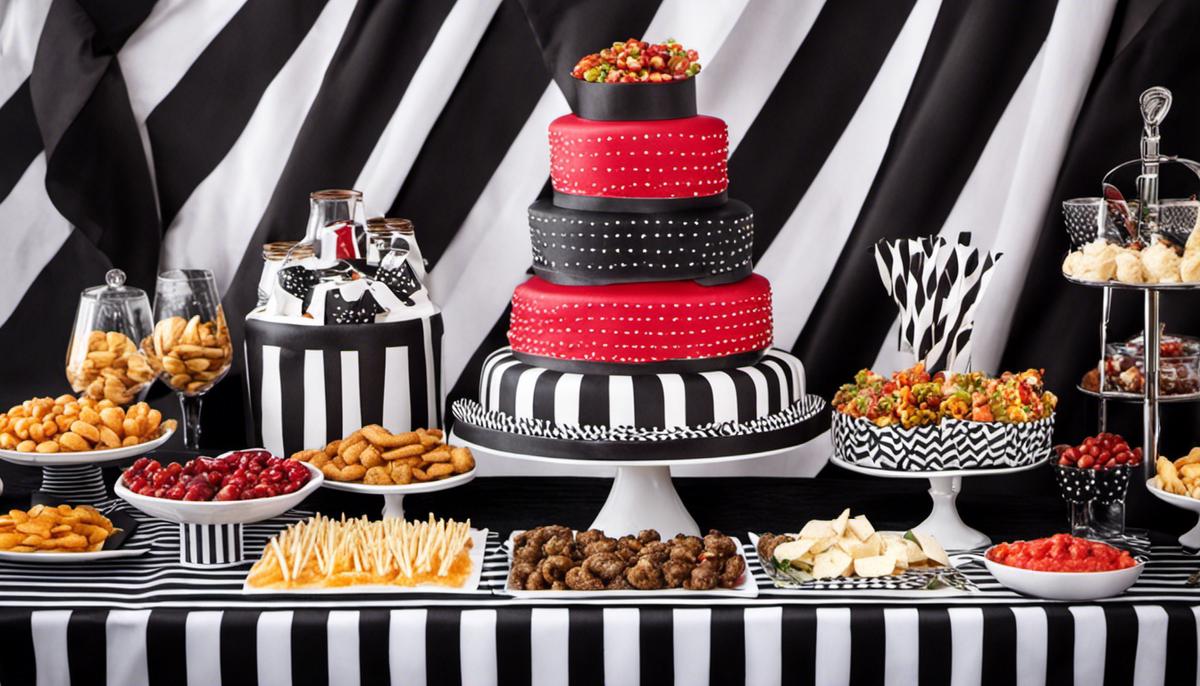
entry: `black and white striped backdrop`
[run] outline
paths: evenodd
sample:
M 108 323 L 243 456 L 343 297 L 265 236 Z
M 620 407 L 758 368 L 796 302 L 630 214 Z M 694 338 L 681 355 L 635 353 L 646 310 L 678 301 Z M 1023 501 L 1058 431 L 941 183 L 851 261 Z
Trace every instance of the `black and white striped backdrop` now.
M 1062 198 L 1094 194 L 1103 171 L 1138 154 L 1137 94 L 1151 84 L 1172 88 L 1176 103 L 1163 128 L 1164 151 L 1200 157 L 1199 5 L 1191 0 L 1068 0 L 1015 3 L 998 0 L 598 0 L 568 3 L 543 0 L 392 2 L 381 0 L 126 0 L 18 0 L 0 3 L 0 336 L 5 394 L 17 398 L 64 391 L 63 357 L 77 293 L 115 265 L 148 290 L 162 267 L 206 267 L 214 270 L 236 337 L 255 296 L 262 243 L 301 235 L 309 190 L 330 187 L 361 188 L 370 213 L 410 217 L 432 266 L 431 293 L 445 310 L 445 382 L 451 399 L 474 394 L 483 358 L 504 342 L 509 294 L 531 265 L 526 206 L 548 191 L 547 123 L 569 109 L 559 85 L 576 57 L 624 36 L 674 37 L 700 51 L 699 109 L 729 122 L 731 194 L 755 208 L 757 269 L 775 284 L 776 344 L 803 359 L 812 391 L 826 395 L 861 366 L 896 367 L 896 314 L 875 274 L 869 249 L 878 239 L 971 230 L 976 244 L 1005 254 L 977 318 L 973 358 L 976 368 L 1043 366 L 1064 402 L 1059 426 L 1075 434 L 1090 426 L 1092 409 L 1070 390 L 1094 354 L 1099 294 L 1063 284 L 1057 266 L 1068 245 L 1057 207 Z M 240 367 L 210 395 L 206 411 L 206 443 L 234 446 L 245 442 Z M 1164 307 L 1172 331 L 1200 331 L 1200 310 L 1172 297 Z M 1132 336 L 1141 320 L 1137 302 L 1118 298 L 1115 333 Z

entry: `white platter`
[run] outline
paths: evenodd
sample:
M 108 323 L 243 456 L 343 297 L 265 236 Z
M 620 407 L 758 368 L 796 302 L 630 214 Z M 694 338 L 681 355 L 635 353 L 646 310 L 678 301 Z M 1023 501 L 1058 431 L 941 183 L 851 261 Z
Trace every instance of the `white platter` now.
M 99 561 L 116 558 L 136 557 L 149 553 L 150 547 L 131 547 L 112 550 L 102 550 L 94 552 L 63 553 L 59 552 L 22 552 L 0 551 L 0 561 L 13 562 L 28 562 L 33 563 L 56 564 Z
M 986 568 L 1000 584 L 1016 592 L 1042 599 L 1059 600 L 1094 600 L 1113 597 L 1121 594 L 1135 583 L 1145 566 L 1144 560 L 1131 568 L 1109 571 L 1087 572 L 1056 572 L 1029 570 L 1003 564 L 990 560 L 985 552 L 983 559 Z
M 552 591 L 533 591 L 508 589 L 507 577 L 512 565 L 513 538 L 524 531 L 513 531 L 504 545 L 507 560 L 502 594 L 517 598 L 540 599 L 563 599 L 632 598 L 693 597 L 697 598 L 716 597 L 755 598 L 758 594 L 758 588 L 743 551 L 742 543 L 735 537 L 730 537 L 735 543 L 745 565 L 745 570 L 740 584 L 732 589 L 720 588 L 702 591 L 692 591 L 679 588 L 654 590 Z
M 372 495 L 405 495 L 440 491 L 458 486 L 471 481 L 476 477 L 476 468 L 468 472 L 443 479 L 423 482 L 416 482 L 405 485 L 384 485 L 366 484 L 359 482 L 341 482 L 327 479 L 323 482 L 323 486 L 328 489 Z
M 40 453 L 9 450 L 0 450 L 0 459 L 19 465 L 43 467 L 99 464 L 141 456 L 163 445 L 174 433 L 175 429 L 167 429 L 157 439 L 132 446 L 82 452 Z
M 472 571 L 462 586 L 456 588 L 433 584 L 423 584 L 415 586 L 373 585 L 360 585 L 332 588 L 301 588 L 283 589 L 250 587 L 248 583 L 243 583 L 243 592 L 247 594 L 263 595 L 280 594 L 354 595 L 361 594 L 392 594 L 425 593 L 450 594 L 478 591 L 483 569 L 488 530 L 471 528 L 470 533 L 472 544 L 469 554 L 472 564 Z
M 319 487 L 324 480 L 323 474 L 310 464 L 302 463 L 310 471 L 310 481 L 293 493 L 257 499 L 229 501 L 183 501 L 136 494 L 128 489 L 123 482 L 123 476 L 118 478 L 114 486 L 114 493 L 147 515 L 182 524 L 212 525 L 217 524 L 243 524 L 257 522 L 273 518 L 282 514 L 296 506 Z
M 1164 491 L 1158 488 L 1153 477 L 1147 480 L 1146 485 L 1149 492 L 1156 497 L 1179 508 L 1200 514 L 1200 500 Z M 1200 522 L 1195 527 L 1179 537 L 1180 544 L 1188 548 L 1200 548 Z

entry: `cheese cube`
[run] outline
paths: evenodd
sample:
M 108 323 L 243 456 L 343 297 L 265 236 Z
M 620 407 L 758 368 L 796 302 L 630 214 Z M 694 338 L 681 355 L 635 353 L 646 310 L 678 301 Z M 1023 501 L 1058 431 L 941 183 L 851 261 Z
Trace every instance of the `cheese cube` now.
M 859 515 L 849 520 L 848 525 L 852 533 L 860 540 L 864 541 L 868 539 L 875 531 L 874 527 L 864 515 Z
M 830 522 L 826 520 L 810 520 L 801 530 L 797 537 L 803 539 L 810 538 L 819 539 L 834 535 Z
M 831 526 L 835 535 L 840 536 L 844 535 L 850 515 L 850 510 L 848 508 L 843 511 L 839 517 L 831 522 Z
M 801 539 L 801 540 L 786 542 L 778 545 L 773 552 L 773 556 L 774 560 L 787 561 L 800 560 L 808 553 L 813 544 L 818 541 L 815 539 Z
M 848 575 L 853 568 L 854 560 L 843 551 L 833 548 L 816 556 L 813 566 L 812 574 L 817 579 L 841 577 Z
M 870 557 L 861 558 L 854 561 L 854 571 L 858 576 L 868 578 L 892 575 L 895 570 L 896 564 L 895 558 L 887 555 L 879 555 Z

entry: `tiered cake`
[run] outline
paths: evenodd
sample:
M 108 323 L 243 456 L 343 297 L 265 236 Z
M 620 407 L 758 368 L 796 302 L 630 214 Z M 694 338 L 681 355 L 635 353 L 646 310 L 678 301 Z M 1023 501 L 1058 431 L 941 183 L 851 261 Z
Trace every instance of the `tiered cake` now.
M 820 398 L 806 396 L 804 370 L 798 358 L 774 348 L 770 284 L 752 271 L 753 213 L 746 204 L 727 198 L 728 127 L 719 118 L 696 115 L 694 78 L 666 83 L 577 83 L 576 113 L 560 117 L 549 125 L 553 198 L 528 208 L 535 276 L 514 290 L 508 346 L 489 355 L 482 369 L 479 400 L 459 400 L 453 407 L 458 435 L 469 441 L 506 452 L 586 460 L 685 459 L 756 453 L 795 445 L 812 437 L 806 421 L 824 408 Z

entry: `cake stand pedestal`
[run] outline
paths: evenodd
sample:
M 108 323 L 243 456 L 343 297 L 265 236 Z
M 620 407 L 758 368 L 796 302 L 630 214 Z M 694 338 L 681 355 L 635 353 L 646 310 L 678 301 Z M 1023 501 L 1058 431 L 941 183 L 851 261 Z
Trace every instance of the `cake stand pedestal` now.
M 323 482 L 323 487 L 330 489 L 362 494 L 383 496 L 384 506 L 381 513 L 383 518 L 405 519 L 403 500 L 405 495 L 441 491 L 464 484 L 474 479 L 477 469 L 468 472 L 443 479 L 424 482 L 416 482 L 406 485 L 375 485 L 358 482 L 340 482 L 328 479 Z
M 1032 464 L 1009 468 L 948 470 L 940 471 L 903 471 L 875 468 L 852 463 L 834 456 L 831 463 L 848 470 L 883 478 L 929 479 L 930 485 L 929 493 L 932 501 L 932 511 L 923 521 L 913 527 L 935 537 L 946 550 L 967 550 L 990 545 L 992 539 L 966 524 L 957 511 L 956 500 L 961 490 L 963 477 L 1003 475 L 1025 471 L 1038 467 L 1045 463 L 1047 458 L 1040 459 Z
M 548 457 L 504 451 L 467 441 L 453 433 L 449 442 L 469 447 L 474 453 L 497 455 L 509 458 L 555 464 L 592 467 L 603 466 L 616 468 L 616 474 L 608 498 L 590 527 L 602 530 L 609 536 L 634 535 L 645 529 L 655 529 L 665 540 L 677 534 L 701 536 L 701 529 L 686 508 L 675 490 L 671 476 L 671 466 L 700 465 L 743 461 L 768 457 L 793 450 L 797 445 L 762 452 L 709 458 L 624 461 L 620 460 L 586 460 Z

